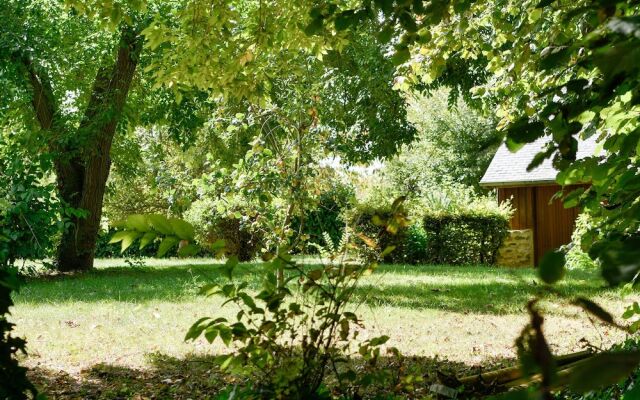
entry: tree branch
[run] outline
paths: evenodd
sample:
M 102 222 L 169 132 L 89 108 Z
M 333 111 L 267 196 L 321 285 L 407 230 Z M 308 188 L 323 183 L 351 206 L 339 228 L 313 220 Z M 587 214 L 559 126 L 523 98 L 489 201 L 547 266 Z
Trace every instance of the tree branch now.
M 46 73 L 36 67 L 31 59 L 24 55 L 19 55 L 15 57 L 26 70 L 33 93 L 31 101 L 35 114 L 40 126 L 44 130 L 50 130 L 54 127 L 55 118 L 57 114 L 57 108 L 50 80 Z
M 106 138 L 108 143 L 106 147 L 110 147 L 111 139 L 115 131 L 125 104 L 142 48 L 143 40 L 136 30 L 128 26 L 121 29 L 118 51 L 114 65 L 110 69 L 104 65 L 98 71 L 92 89 L 91 96 L 79 128 L 79 133 L 86 136 L 94 146 L 87 143 L 87 148 L 95 147 Z

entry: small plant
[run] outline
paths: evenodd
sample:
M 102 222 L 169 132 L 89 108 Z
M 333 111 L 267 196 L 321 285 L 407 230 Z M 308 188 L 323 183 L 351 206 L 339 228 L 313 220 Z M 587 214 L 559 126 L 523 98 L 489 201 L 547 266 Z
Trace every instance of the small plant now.
M 202 335 L 209 343 L 219 338 L 231 349 L 232 353 L 218 357 L 222 369 L 248 378 L 251 383 L 251 398 L 307 399 L 330 398 L 329 393 L 323 386 L 325 376 L 330 373 L 336 378 L 338 389 L 346 395 L 357 393 L 360 387 L 372 381 L 367 374 L 358 373 L 352 362 L 353 356 L 359 355 L 368 367 L 374 366 L 388 337 L 360 338 L 364 324 L 352 310 L 351 302 L 358 280 L 375 269 L 376 265 L 351 263 L 344 254 L 331 254 L 326 265 L 310 267 L 296 263 L 289 255 L 281 253 L 265 265 L 263 271 L 263 283 L 257 294 L 250 293 L 246 282 L 233 280 L 233 271 L 238 259 L 230 259 L 225 266 L 230 281 L 225 284 L 213 284 L 203 287 L 202 292 L 208 296 L 220 295 L 226 298 L 226 303 L 234 303 L 240 310 L 234 320 L 210 317 L 201 318 L 190 328 L 185 340 L 194 340 Z M 277 272 L 281 267 L 286 271 L 285 285 L 278 285 Z

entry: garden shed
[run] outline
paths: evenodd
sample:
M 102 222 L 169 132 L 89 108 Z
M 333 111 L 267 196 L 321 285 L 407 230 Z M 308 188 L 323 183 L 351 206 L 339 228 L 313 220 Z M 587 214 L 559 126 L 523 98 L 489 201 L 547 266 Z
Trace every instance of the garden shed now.
M 550 158 L 534 169 L 527 172 L 527 167 L 536 155 L 543 149 L 550 139 L 545 136 L 532 143 L 526 144 L 518 151 L 514 153 L 508 150 L 505 143 L 499 148 L 480 182 L 481 186 L 489 188 L 496 188 L 499 203 L 510 199 L 515 210 L 510 222 L 511 231 L 503 246 L 498 263 L 517 266 L 536 265 L 544 253 L 570 242 L 576 219 L 579 213 L 579 208 L 564 208 L 562 202 L 552 197 L 561 189 L 555 180 L 558 171 L 553 167 Z M 577 158 L 592 156 L 596 150 L 595 137 L 585 140 L 579 140 Z

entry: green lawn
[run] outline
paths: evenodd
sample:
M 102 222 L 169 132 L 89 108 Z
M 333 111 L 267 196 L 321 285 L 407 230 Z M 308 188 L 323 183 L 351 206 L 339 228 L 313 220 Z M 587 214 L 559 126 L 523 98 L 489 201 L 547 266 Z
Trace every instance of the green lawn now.
M 121 260 L 102 260 L 95 271 L 77 276 L 45 277 L 30 280 L 15 298 L 16 304 L 13 317 L 19 334 L 27 338 L 30 353 L 24 363 L 48 378 L 43 382 L 54 392 L 56 386 L 68 388 L 73 383 L 78 398 L 87 396 L 87 386 L 107 377 L 126 376 L 125 390 L 154 381 L 154 370 L 170 385 L 175 379 L 185 382 L 184 371 L 199 365 L 196 358 L 225 351 L 221 344 L 210 345 L 204 341 L 184 343 L 182 339 L 189 326 L 199 317 L 215 315 L 232 316 L 234 308 L 222 308 L 220 299 L 197 296 L 198 287 L 204 283 L 221 279 L 215 260 L 149 260 L 146 267 L 129 267 Z M 359 293 L 359 310 L 368 325 L 364 336 L 386 334 L 391 337 L 389 344 L 409 356 L 429 360 L 437 356 L 459 369 L 513 359 L 513 339 L 518 335 L 527 318 L 523 311 L 526 301 L 542 290 L 532 270 L 469 266 L 461 267 L 388 265 L 364 279 Z M 544 303 L 547 314 L 545 327 L 553 349 L 559 353 L 579 350 L 585 341 L 599 347 L 606 347 L 625 336 L 620 332 L 592 321 L 555 294 Z M 564 296 L 586 295 L 597 300 L 617 316 L 634 297 L 622 299 L 617 291 L 606 289 L 593 273 L 572 270 L 558 288 Z M 260 265 L 243 265 L 245 279 L 256 281 L 251 271 Z M 120 381 L 115 393 L 123 389 Z M 174 378 L 177 370 L 182 378 Z

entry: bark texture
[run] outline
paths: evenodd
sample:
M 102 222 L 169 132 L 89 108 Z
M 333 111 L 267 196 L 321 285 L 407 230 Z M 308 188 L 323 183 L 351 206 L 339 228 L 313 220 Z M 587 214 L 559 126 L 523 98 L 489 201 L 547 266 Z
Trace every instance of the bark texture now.
M 74 218 L 72 228 L 65 232 L 57 252 L 56 264 L 59 271 L 70 271 L 87 270 L 92 268 L 106 185 L 110 169 L 110 151 L 114 135 L 124 107 L 136 69 L 142 47 L 142 39 L 136 31 L 130 28 L 124 28 L 121 33 L 117 54 L 111 66 L 103 65 L 97 73 L 86 110 L 76 132 L 62 132 L 62 124 L 57 123 L 58 114 L 51 84 L 45 74 L 37 69 L 30 60 L 24 60 L 33 92 L 32 102 L 36 116 L 42 128 L 52 133 L 51 149 L 57 156 L 55 164 L 59 196 L 71 207 L 84 210 L 87 215 L 81 218 Z

